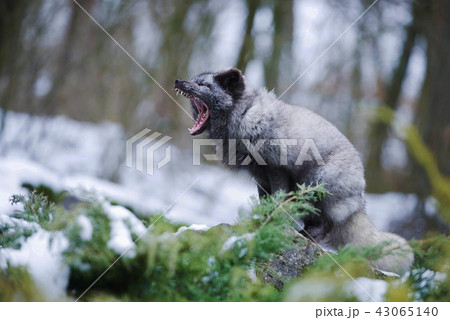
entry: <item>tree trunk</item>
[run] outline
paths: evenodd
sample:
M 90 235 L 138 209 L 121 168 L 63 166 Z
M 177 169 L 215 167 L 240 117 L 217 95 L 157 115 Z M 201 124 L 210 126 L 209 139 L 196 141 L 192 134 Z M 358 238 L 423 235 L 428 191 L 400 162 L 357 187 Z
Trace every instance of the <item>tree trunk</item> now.
M 3 131 L 7 114 L 6 109 L 9 109 L 12 98 L 18 87 L 18 74 L 15 70 L 18 63 L 17 60 L 18 55 L 16 53 L 20 51 L 21 43 L 21 28 L 23 20 L 26 14 L 27 5 L 27 1 L 21 0 L 4 0 L 0 2 L 0 81 L 6 80 L 7 82 L 6 88 L 1 92 L 0 107 L 5 110 L 0 113 L 0 138 Z
M 249 60 L 250 62 L 254 55 L 254 40 L 251 33 L 253 28 L 254 20 L 255 15 L 257 10 L 260 6 L 261 2 L 260 0 L 247 0 L 248 16 L 247 14 L 245 33 L 244 39 L 240 50 L 238 59 L 237 63 L 237 67 L 244 72 Z
M 366 175 L 368 183 L 368 192 L 386 192 L 386 186 L 392 186 L 392 174 L 382 169 L 381 160 L 382 147 L 389 134 L 389 124 L 379 121 L 376 119 L 369 130 L 369 138 L 370 148 L 368 156 Z M 415 15 L 413 13 L 413 20 L 406 30 L 406 37 L 403 46 L 402 53 L 397 66 L 393 73 L 391 80 L 387 88 L 384 102 L 387 107 L 393 110 L 396 110 L 401 93 L 402 84 L 405 78 L 411 54 L 414 47 L 417 34 L 416 21 Z
M 415 121 L 424 142 L 435 157 L 437 162 L 439 171 L 445 175 L 450 177 L 450 93 L 448 80 L 450 79 L 450 2 L 447 0 L 436 0 L 429 3 L 429 20 L 423 24 L 425 28 L 424 33 L 427 40 L 427 68 L 426 75 L 422 90 Z M 423 169 L 416 166 L 413 174 L 414 178 L 415 189 L 424 197 L 430 194 L 430 185 Z
M 71 70 L 71 60 L 73 53 L 73 48 L 76 46 L 79 27 L 80 23 L 85 22 L 80 18 L 84 18 L 85 13 L 73 2 L 70 8 L 71 12 L 67 29 L 58 59 L 52 86 L 51 90 L 46 96 L 42 104 L 41 103 L 44 113 L 52 115 L 55 114 L 59 104 L 61 91 L 64 86 L 66 74 L 68 70 Z M 80 1 L 80 5 L 89 12 L 92 8 L 95 2 L 91 0 L 86 0 L 84 1 Z
M 280 64 L 283 51 L 288 52 L 290 51 L 293 37 L 293 0 L 284 0 L 282 1 L 276 1 L 274 5 L 273 14 L 274 33 L 273 34 L 273 44 L 272 53 L 265 66 L 265 82 L 266 86 L 269 90 L 274 89 L 278 92 L 279 86 L 279 82 L 278 84 L 280 69 Z

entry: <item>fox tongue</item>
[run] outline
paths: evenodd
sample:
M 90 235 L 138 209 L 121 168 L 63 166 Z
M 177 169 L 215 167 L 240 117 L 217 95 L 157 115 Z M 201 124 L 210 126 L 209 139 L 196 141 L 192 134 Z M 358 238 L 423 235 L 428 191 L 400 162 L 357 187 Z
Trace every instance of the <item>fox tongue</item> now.
M 205 124 L 207 120 L 209 117 L 209 110 L 206 104 L 200 100 L 198 99 L 193 100 L 193 101 L 199 113 L 198 116 L 197 120 L 193 128 L 189 129 L 188 129 L 191 135 L 195 135 Z

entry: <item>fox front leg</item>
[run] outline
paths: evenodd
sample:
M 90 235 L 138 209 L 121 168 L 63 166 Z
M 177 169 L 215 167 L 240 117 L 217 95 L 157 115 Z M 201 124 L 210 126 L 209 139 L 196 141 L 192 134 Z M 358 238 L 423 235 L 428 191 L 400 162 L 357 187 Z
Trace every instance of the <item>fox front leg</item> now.
M 259 197 L 271 195 L 280 190 L 282 190 L 286 193 L 290 191 L 290 180 L 288 174 L 284 170 L 277 168 L 271 169 L 267 169 L 263 171 L 265 172 L 259 171 L 257 177 L 254 178 L 257 183 Z
M 284 170 L 280 168 L 276 168 L 271 170 L 268 176 L 269 177 L 270 185 L 272 190 L 272 194 L 280 190 L 284 191 L 286 193 L 292 191 L 292 182 L 290 177 L 288 173 Z M 294 219 L 292 226 L 296 231 L 301 232 L 305 229 L 305 222 L 301 219 Z
M 287 172 L 280 168 L 271 168 L 268 172 L 268 177 L 270 185 L 271 190 L 271 194 L 273 194 L 281 190 L 285 192 L 289 192 L 290 181 L 289 176 Z

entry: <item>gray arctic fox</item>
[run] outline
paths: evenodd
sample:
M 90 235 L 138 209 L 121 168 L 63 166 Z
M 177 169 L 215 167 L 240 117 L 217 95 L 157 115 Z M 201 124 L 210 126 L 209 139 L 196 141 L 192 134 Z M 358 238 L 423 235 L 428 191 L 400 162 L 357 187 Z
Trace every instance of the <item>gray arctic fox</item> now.
M 321 211 L 320 215 L 305 218 L 303 232 L 314 240 L 334 249 L 349 244 L 366 247 L 380 245 L 385 245 L 383 257 L 371 263 L 375 269 L 403 274 L 411 267 L 414 258 L 412 250 L 404 239 L 394 234 L 378 231 L 367 216 L 363 196 L 365 188 L 364 169 L 357 151 L 345 136 L 333 124 L 306 108 L 288 104 L 277 99 L 275 95 L 265 89 L 256 90 L 247 86 L 240 70 L 233 68 L 219 72 L 207 72 L 199 74 L 189 81 L 176 80 L 174 88 L 190 100 L 196 123 L 189 131 L 192 136 L 205 132 L 212 139 L 220 139 L 222 143 L 224 164 L 231 168 L 247 170 L 257 183 L 259 195 L 272 194 L 279 190 L 292 191 L 300 184 L 325 183 L 327 190 L 332 194 L 325 197 L 317 206 Z M 317 156 L 315 161 L 303 150 L 307 141 L 310 148 L 306 151 L 311 151 Z

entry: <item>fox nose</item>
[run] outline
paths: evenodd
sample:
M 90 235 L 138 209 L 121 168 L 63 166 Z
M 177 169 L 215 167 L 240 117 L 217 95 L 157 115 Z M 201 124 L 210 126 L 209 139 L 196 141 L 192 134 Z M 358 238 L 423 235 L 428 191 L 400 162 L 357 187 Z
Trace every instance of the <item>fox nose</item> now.
M 181 80 L 177 79 L 176 78 L 174 85 L 176 86 L 180 84 L 181 82 Z

